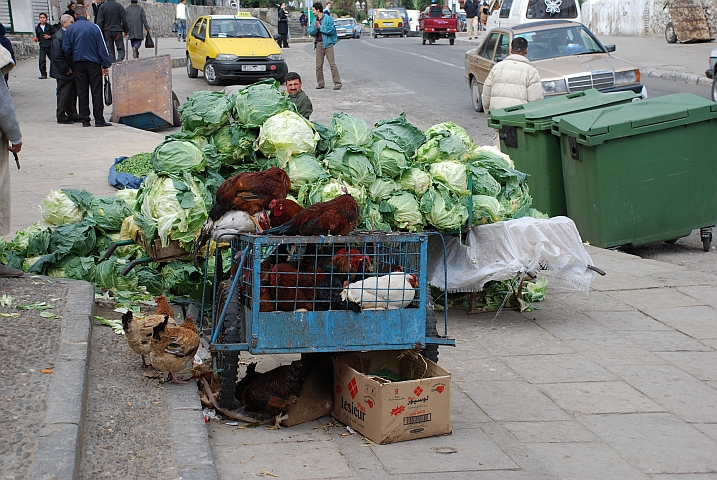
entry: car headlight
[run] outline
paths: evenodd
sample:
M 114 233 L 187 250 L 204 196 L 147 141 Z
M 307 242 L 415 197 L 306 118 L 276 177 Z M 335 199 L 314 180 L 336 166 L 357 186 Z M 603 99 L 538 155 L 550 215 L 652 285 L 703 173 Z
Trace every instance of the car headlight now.
M 542 82 L 543 91 L 544 95 L 550 95 L 554 94 L 567 93 L 567 88 L 565 80 L 557 80 L 553 81 L 546 81 Z
M 223 61 L 233 61 L 238 59 L 237 55 L 231 54 L 217 54 L 216 56 L 216 60 Z
M 639 70 L 631 70 L 629 71 L 619 72 L 615 72 L 615 85 L 620 85 L 636 83 L 639 81 Z
M 271 61 L 278 61 L 283 60 L 283 54 L 270 54 L 269 56 L 268 54 L 268 59 Z

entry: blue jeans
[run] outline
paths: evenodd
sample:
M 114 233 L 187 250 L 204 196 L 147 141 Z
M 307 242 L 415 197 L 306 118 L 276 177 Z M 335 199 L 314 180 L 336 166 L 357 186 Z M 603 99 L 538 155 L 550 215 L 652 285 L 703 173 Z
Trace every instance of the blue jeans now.
M 177 19 L 177 27 L 178 33 L 177 31 L 178 36 L 181 36 L 183 40 L 186 40 L 187 29 L 186 24 L 186 20 L 184 19 Z

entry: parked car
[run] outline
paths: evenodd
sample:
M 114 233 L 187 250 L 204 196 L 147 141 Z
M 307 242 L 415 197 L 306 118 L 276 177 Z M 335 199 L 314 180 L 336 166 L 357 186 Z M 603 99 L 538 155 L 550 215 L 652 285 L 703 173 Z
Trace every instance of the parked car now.
M 357 23 L 354 18 L 341 18 L 335 20 L 335 27 L 339 38 L 359 38 L 361 34 L 361 25 Z
M 554 20 L 561 19 L 582 22 L 580 0 L 489 0 L 489 10 L 491 14 L 488 18 L 486 26 L 488 30 L 495 27 L 511 27 L 525 23 L 546 20 Z
M 711 51 L 710 58 L 710 64 L 709 68 L 705 73 L 707 77 L 713 80 L 712 87 L 712 100 L 717 102 L 717 47 Z
M 194 22 L 188 34 L 186 43 L 187 73 L 190 78 L 197 78 L 199 69 L 203 71 L 206 82 L 211 85 L 217 85 L 224 80 L 239 80 L 251 83 L 260 79 L 273 78 L 283 83 L 288 71 L 281 49 L 260 20 L 251 16 L 248 12 L 241 12 L 236 15 L 218 15 L 200 16 Z
M 538 70 L 542 82 L 544 97 L 586 90 L 592 88 L 605 92 L 632 90 L 646 98 L 647 94 L 645 87 L 640 83 L 640 71 L 635 65 L 609 54 L 616 50 L 614 45 L 603 46 L 597 38 L 582 24 L 575 22 L 560 20 L 555 21 L 535 22 L 508 28 L 499 27 L 489 31 L 485 39 L 478 48 L 467 51 L 464 58 L 465 77 L 470 88 L 473 105 L 476 111 L 483 111 L 481 96 L 484 83 L 491 68 L 508 56 L 512 39 L 517 36 L 524 37 L 528 42 L 528 50 L 527 57 Z
M 402 15 L 396 10 L 377 9 L 375 12 L 373 22 L 373 37 L 376 38 L 380 35 L 397 35 L 403 37 L 405 34 Z
M 405 7 L 401 6 L 393 6 L 391 7 L 386 7 L 387 9 L 394 10 L 398 11 L 402 18 L 403 24 L 404 35 L 410 36 L 411 27 L 410 24 L 410 16 L 408 11 Z

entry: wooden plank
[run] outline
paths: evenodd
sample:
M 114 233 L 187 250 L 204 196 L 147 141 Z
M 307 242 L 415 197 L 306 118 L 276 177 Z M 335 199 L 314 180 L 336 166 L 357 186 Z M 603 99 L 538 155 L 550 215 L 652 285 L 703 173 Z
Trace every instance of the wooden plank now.
M 145 113 L 153 113 L 172 126 L 173 119 L 171 63 L 170 54 L 115 63 L 112 68 L 113 106 L 112 121 L 117 122 L 120 117 Z

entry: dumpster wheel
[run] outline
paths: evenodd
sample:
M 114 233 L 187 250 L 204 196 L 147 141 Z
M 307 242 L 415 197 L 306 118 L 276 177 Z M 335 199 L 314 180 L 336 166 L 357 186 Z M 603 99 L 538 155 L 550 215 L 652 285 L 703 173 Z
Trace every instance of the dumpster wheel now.
M 237 381 L 238 362 L 240 353 L 236 351 L 229 352 L 213 352 L 215 367 L 219 371 L 220 387 L 218 403 L 221 408 L 232 409 Z M 243 313 L 243 309 L 239 301 L 239 295 L 235 292 L 228 304 L 227 312 L 219 338 L 219 342 L 224 344 L 241 343 L 241 338 Z M 215 307 L 214 321 L 217 322 L 227 301 L 227 297 L 231 284 L 231 280 L 224 280 L 219 285 Z
M 712 227 L 705 227 L 700 229 L 700 234 L 704 251 L 709 252 L 711 248 L 712 238 Z

